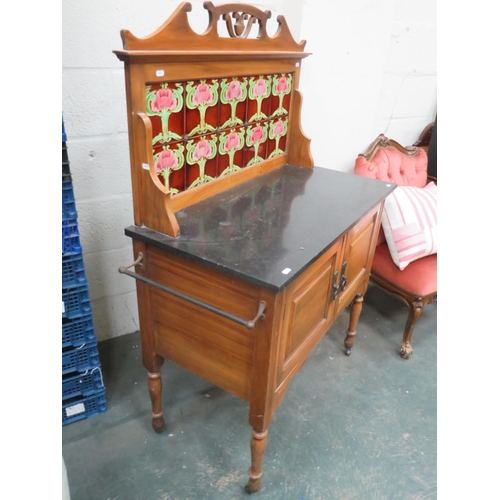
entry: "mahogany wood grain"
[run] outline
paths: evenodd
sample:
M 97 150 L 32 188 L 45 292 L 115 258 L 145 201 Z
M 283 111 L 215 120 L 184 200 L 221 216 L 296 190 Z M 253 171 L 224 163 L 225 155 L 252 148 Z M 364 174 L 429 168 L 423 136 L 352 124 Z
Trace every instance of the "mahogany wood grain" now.
M 177 217 L 183 209 L 289 164 L 307 169 L 310 175 L 314 166 L 309 139 L 301 128 L 302 96 L 299 89 L 301 60 L 309 54 L 304 51 L 305 41 L 295 42 L 283 16 L 278 16 L 278 31 L 271 37 L 268 32 L 269 13 L 248 5 L 232 3 L 215 6 L 210 2 L 203 3 L 209 17 L 206 31 L 200 35 L 191 30 L 187 16 L 192 6 L 184 1 L 158 29 L 146 37 L 138 38 L 125 29 L 121 31 L 123 50 L 113 51 L 125 64 L 125 74 L 131 174 L 135 223 L 181 241 Z M 161 398 L 162 384 L 160 368 L 166 358 L 250 403 L 249 423 L 252 428 L 251 461 L 247 491 L 252 494 L 260 489 L 268 428 L 292 378 L 304 364 L 309 354 L 349 302 L 353 300 L 348 331 L 349 339 L 354 336 L 371 267 L 383 200 L 375 205 L 363 205 L 314 256 L 282 287 L 269 288 L 264 281 L 243 281 L 218 263 L 209 266 L 187 254 L 133 239 L 135 260 L 141 252 L 144 260 L 135 266 L 135 272 L 150 282 L 136 281 L 143 363 L 147 370 L 152 409 L 152 426 L 158 432 L 165 426 Z M 172 195 L 157 177 L 153 160 L 152 123 L 146 109 L 146 86 L 162 83 L 280 74 L 292 75 L 289 102 L 288 128 L 285 152 L 194 188 Z M 153 284 L 169 288 L 240 318 L 253 319 L 262 300 L 266 305 L 264 315 L 249 329 L 196 303 L 175 296 Z M 344 271 L 345 288 L 340 291 L 336 281 Z M 267 203 L 268 214 L 280 214 L 279 208 Z M 281 93 L 277 117 L 284 112 Z M 221 29 L 226 29 L 230 38 L 221 36 Z M 165 135 L 162 144 L 169 144 L 170 136 Z M 281 135 L 277 132 L 276 153 Z
M 290 382 L 306 361 L 309 354 L 330 327 L 335 319 L 334 312 L 336 308 L 336 301 L 331 299 L 331 290 L 333 273 L 337 268 L 343 243 L 343 239 L 337 242 L 314 264 L 286 289 L 285 307 L 283 311 L 284 319 L 283 326 L 279 334 L 279 340 L 280 348 L 278 352 L 275 373 L 275 390 L 273 406 L 273 411 L 277 410 L 287 389 Z M 317 297 L 319 304 L 315 315 L 301 304 L 298 308 L 296 304 L 310 297 Z M 303 331 L 296 327 L 297 323 L 307 324 L 311 325 L 311 329 Z M 328 274 L 328 281 L 325 286 L 324 275 L 325 269 Z
M 255 328 L 251 330 L 156 288 L 138 283 L 138 298 L 140 311 L 147 310 L 144 328 L 141 319 L 141 334 L 148 354 L 144 360 L 152 367 L 151 360 L 166 358 L 250 403 L 249 422 L 253 430 L 252 461 L 248 491 L 259 489 L 265 443 L 263 439 L 290 382 L 307 359 L 308 355 L 343 310 L 352 291 L 357 294 L 352 305 L 346 345 L 352 346 L 374 250 L 373 241 L 380 225 L 380 203 L 363 217 L 285 289 L 278 293 L 250 284 L 152 246 L 134 243 L 136 253 L 141 250 L 145 256 L 137 272 L 161 284 L 242 317 L 253 317 L 261 299 L 266 302 L 265 317 L 257 321 Z M 354 277 L 344 293 L 342 304 L 338 297 L 332 300 L 333 273 L 340 272 L 344 261 L 349 261 L 348 274 Z M 154 429 L 159 427 L 161 410 L 159 406 L 161 385 L 159 375 L 151 378 Z
M 300 118 L 303 98 L 301 92 L 295 89 L 293 96 L 294 104 L 290 120 L 291 120 L 288 157 L 288 163 L 307 168 L 314 168 L 314 161 L 312 156 L 310 147 L 311 139 L 306 136 L 302 128 Z
M 160 372 L 156 373 L 148 373 L 148 386 L 151 400 L 152 404 L 152 410 L 151 414 L 152 418 L 152 425 L 153 429 L 157 432 L 161 432 L 164 428 L 164 421 L 162 403 L 161 404 L 162 388 L 161 376 Z
M 210 2 L 203 3 L 209 17 L 207 30 L 201 36 L 191 29 L 187 16 L 192 6 L 184 1 L 160 27 L 148 36 L 139 39 L 127 30 L 121 31 L 124 50 L 114 50 L 115 55 L 125 63 L 130 160 L 135 224 L 145 226 L 173 237 L 179 237 L 180 233 L 175 213 L 184 208 L 290 162 L 311 169 L 314 163 L 310 151 L 310 141 L 303 132 L 300 123 L 300 109 L 302 100 L 297 90 L 299 83 L 300 61 L 309 54 L 304 51 L 305 41 L 295 42 L 284 18 L 278 15 L 278 30 L 272 37 L 268 33 L 267 23 L 271 11 L 262 11 L 250 5 L 231 3 L 215 6 Z M 293 74 L 293 90 L 291 96 L 288 150 L 276 157 L 265 160 L 224 177 L 171 196 L 156 178 L 153 166 L 150 135 L 151 125 L 146 112 L 145 86 L 165 82 L 179 82 L 192 80 L 229 78 L 249 74 L 257 75 L 274 74 Z M 252 38 L 254 31 L 248 29 L 250 25 L 257 26 L 257 36 Z M 149 165 L 149 178 L 142 168 L 145 164 Z M 226 30 L 229 37 L 221 35 Z
M 141 206 L 140 210 L 141 218 L 140 216 L 141 223 L 149 227 L 155 227 L 160 231 L 171 236 L 175 237 L 180 235 L 179 225 L 171 207 L 171 195 L 161 183 L 156 174 L 153 160 L 152 149 L 146 146 L 152 143 L 152 133 L 151 122 L 148 116 L 143 113 L 137 113 L 137 124 L 136 133 L 138 138 L 136 151 L 139 158 L 143 160 L 141 164 L 142 169 L 137 169 L 140 173 L 139 175 L 142 188 L 140 199 Z
M 346 349 L 345 354 L 349 356 L 351 354 L 351 350 L 354 344 L 354 340 L 357 332 L 356 330 L 358 321 L 361 313 L 363 300 L 364 300 L 362 295 L 356 295 L 353 301 L 351 306 L 350 315 L 349 326 L 346 332 L 346 337 L 344 343 Z
M 248 493 L 256 493 L 260 488 L 261 482 L 261 478 L 263 474 L 262 465 L 263 457 L 267 442 L 267 431 L 259 432 L 252 430 L 251 447 L 251 466 L 248 472 L 249 480 L 245 488 Z
M 161 50 L 167 47 L 171 50 L 183 51 L 198 50 L 201 46 L 206 51 L 215 51 L 228 50 L 227 38 L 219 36 L 217 24 L 221 16 L 244 12 L 256 19 L 259 29 L 258 50 L 263 51 L 288 51 L 303 52 L 306 41 L 295 42 L 284 17 L 279 15 L 277 19 L 278 25 L 277 33 L 273 36 L 269 36 L 267 32 L 267 21 L 271 15 L 270 11 L 262 11 L 250 5 L 234 3 L 221 4 L 216 6 L 211 2 L 204 2 L 203 6 L 208 11 L 209 21 L 206 31 L 202 34 L 198 34 L 191 29 L 187 15 L 192 9 L 190 2 L 183 2 L 161 26 L 151 34 L 142 38 L 135 37 L 129 30 L 121 30 L 121 36 L 124 49 L 137 51 L 144 50 L 150 51 Z M 231 46 L 238 51 L 250 51 L 256 48 L 255 39 L 231 36 Z
M 138 301 L 138 312 L 140 325 L 141 341 L 142 362 L 146 369 L 151 373 L 159 373 L 164 359 L 156 353 L 154 347 L 153 334 L 152 311 L 150 292 L 151 288 L 146 284 L 140 281 L 136 281 L 136 286 Z M 134 261 L 138 258 L 139 254 L 146 255 L 146 245 L 136 240 L 133 240 Z M 138 274 L 143 274 L 143 267 L 140 263 L 135 269 Z
M 341 309 L 349 305 L 364 279 L 369 273 L 373 260 L 374 252 L 380 227 L 383 202 L 378 206 L 364 216 L 362 220 L 349 232 L 343 252 L 342 264 L 346 262 L 345 272 L 346 282 L 346 286 L 345 290 L 339 292 L 338 301 L 338 307 Z

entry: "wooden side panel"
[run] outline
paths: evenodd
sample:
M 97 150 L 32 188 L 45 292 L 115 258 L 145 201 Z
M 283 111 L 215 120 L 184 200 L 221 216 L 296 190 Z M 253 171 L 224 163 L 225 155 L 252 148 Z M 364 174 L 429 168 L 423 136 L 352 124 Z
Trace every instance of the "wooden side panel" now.
M 254 330 L 249 330 L 245 327 L 210 311 L 151 286 L 150 290 L 152 310 L 154 349 L 157 354 L 170 360 L 243 399 L 249 400 L 255 337 L 264 326 L 264 320 L 258 321 Z M 245 319 L 251 320 L 255 317 L 261 295 L 258 288 L 238 281 L 156 249 L 150 247 L 146 266 L 147 276 L 157 282 L 218 308 Z

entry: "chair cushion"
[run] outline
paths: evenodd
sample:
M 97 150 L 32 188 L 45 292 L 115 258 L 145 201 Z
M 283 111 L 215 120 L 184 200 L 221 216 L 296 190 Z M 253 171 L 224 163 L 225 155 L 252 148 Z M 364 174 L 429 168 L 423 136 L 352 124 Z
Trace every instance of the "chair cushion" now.
M 425 256 L 437 253 L 437 188 L 434 183 L 430 183 L 424 188 L 408 186 L 398 186 L 386 199 L 382 216 L 382 226 L 389 250 L 393 260 L 400 270 L 404 270 L 410 263 Z
M 363 156 L 358 156 L 355 162 L 354 172 L 355 174 L 404 186 L 407 185 L 419 187 L 425 187 L 427 180 L 427 168 L 428 160 L 425 151 L 420 148 L 417 154 L 412 156 L 406 155 L 392 147 L 380 148 L 369 163 Z
M 410 264 L 402 271 L 394 264 L 387 244 L 384 243 L 376 247 L 372 269 L 372 273 L 375 273 L 385 278 L 400 288 L 418 296 L 424 296 L 437 292 L 437 254 L 433 254 L 422 258 L 415 261 Z

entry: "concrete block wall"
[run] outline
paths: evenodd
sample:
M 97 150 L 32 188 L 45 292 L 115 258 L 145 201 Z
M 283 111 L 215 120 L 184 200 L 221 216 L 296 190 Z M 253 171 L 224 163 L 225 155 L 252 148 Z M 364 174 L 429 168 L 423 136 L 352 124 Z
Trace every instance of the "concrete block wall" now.
M 426 125 L 435 118 L 436 106 L 436 0 L 384 0 L 325 1 L 313 0 L 270 0 L 262 2 L 247 2 L 274 14 L 269 22 L 274 27 L 276 14 L 284 14 L 296 40 L 307 39 L 306 51 L 314 53 L 303 62 L 300 86 L 304 96 L 302 125 L 306 134 L 312 138 L 312 152 L 316 165 L 349 172 L 358 153 L 362 152 L 378 133 L 384 132 L 404 144 L 412 144 Z M 62 45 L 62 105 L 84 257 L 97 339 L 102 340 L 136 331 L 139 325 L 134 280 L 118 273 L 118 267 L 132 263 L 132 244 L 122 230 L 133 222 L 123 65 L 111 51 L 122 48 L 119 30 L 127 29 L 137 36 L 146 36 L 160 26 L 179 4 L 178 0 L 109 1 L 63 2 Z M 205 30 L 208 19 L 201 0 L 194 0 L 190 20 L 193 29 L 200 34 Z

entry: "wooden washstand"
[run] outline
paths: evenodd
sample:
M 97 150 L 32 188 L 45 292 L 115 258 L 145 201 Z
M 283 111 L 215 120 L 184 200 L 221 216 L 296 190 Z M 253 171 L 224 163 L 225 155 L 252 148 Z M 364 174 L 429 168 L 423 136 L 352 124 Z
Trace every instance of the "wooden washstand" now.
M 152 426 L 157 433 L 164 428 L 160 367 L 167 358 L 249 403 L 249 422 L 252 428 L 248 493 L 256 492 L 260 488 L 268 428 L 290 382 L 312 350 L 344 308 L 352 303 L 345 344 L 347 352 L 352 348 L 373 257 L 384 199 L 396 186 L 336 171 L 333 157 L 330 168 L 314 167 L 309 141 L 300 126 L 302 98 L 298 89 L 305 42 L 295 43 L 284 18 L 278 15 L 278 31 L 270 37 L 267 24 L 271 14 L 249 5 L 203 3 L 209 18 L 207 30 L 199 36 L 190 28 L 187 15 L 192 5 L 184 3 L 152 34 L 140 39 L 123 29 L 123 49 L 114 52 L 124 62 L 134 214 L 134 224 L 124 230 L 133 241 L 134 263 L 119 271 L 136 278 L 143 364 L 147 370 L 152 406 Z M 223 27 L 230 37 L 218 35 Z

